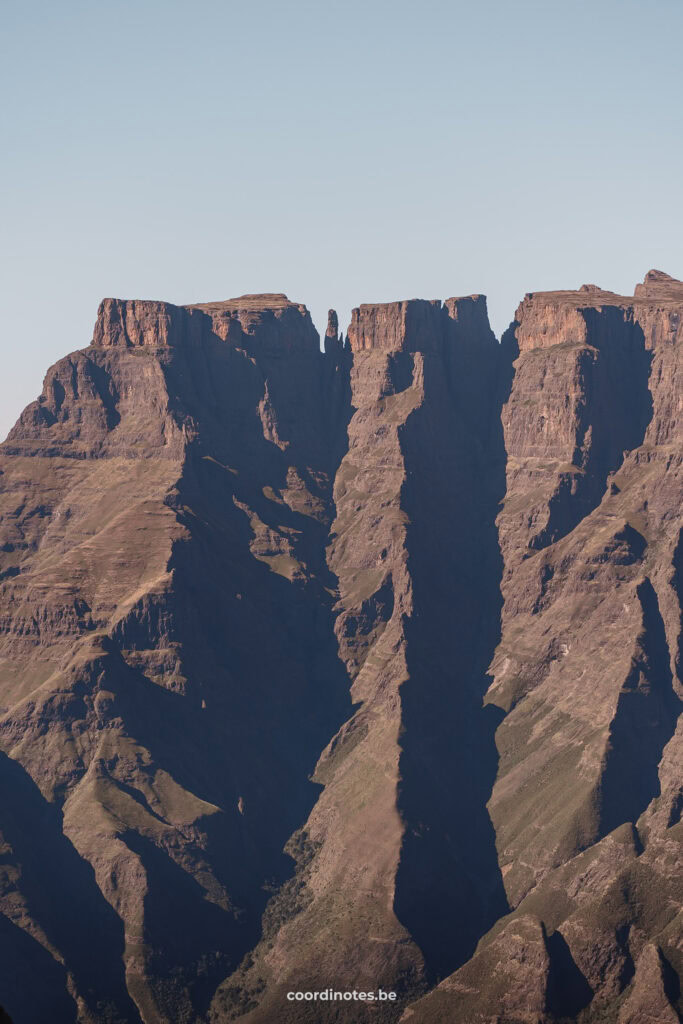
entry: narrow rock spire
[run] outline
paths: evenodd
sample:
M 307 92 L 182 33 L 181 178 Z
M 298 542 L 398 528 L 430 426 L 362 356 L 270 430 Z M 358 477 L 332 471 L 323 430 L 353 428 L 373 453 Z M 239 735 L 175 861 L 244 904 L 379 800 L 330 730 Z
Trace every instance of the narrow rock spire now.
M 325 333 L 325 337 L 337 341 L 338 339 L 338 317 L 336 312 L 333 308 L 328 311 L 328 319 L 327 328 Z
M 326 353 L 337 352 L 341 350 L 343 339 L 339 337 L 338 328 L 338 316 L 334 309 L 328 310 L 328 321 L 324 339 L 324 349 Z

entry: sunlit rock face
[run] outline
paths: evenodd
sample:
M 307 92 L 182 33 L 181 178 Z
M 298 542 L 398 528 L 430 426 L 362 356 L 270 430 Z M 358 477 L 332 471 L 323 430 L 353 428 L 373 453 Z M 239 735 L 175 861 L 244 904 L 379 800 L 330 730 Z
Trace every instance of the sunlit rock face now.
M 483 296 L 364 305 L 355 310 L 345 338 L 331 309 L 323 347 L 305 306 L 273 293 L 185 307 L 154 301 L 105 299 L 99 309 L 91 345 L 58 361 L 0 449 L 0 821 L 4 854 L 0 877 L 0 1003 L 16 1023 L 293 1022 L 360 1021 L 668 1024 L 678 1018 L 681 964 L 681 511 L 683 284 L 653 270 L 628 298 L 587 285 L 576 291 L 528 294 L 500 344 L 490 330 Z M 330 989 L 397 992 L 391 1003 L 293 1002 L 287 992 Z

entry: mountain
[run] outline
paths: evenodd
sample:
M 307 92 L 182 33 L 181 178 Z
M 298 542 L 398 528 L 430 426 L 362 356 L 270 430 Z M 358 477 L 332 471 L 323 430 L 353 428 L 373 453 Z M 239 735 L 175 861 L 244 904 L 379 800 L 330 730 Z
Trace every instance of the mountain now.
M 0 833 L 0 1000 L 15 1023 L 322 1024 L 335 1021 L 483 1024 L 672 1024 L 680 1019 L 683 964 L 681 626 L 682 575 L 683 283 L 653 270 L 628 298 L 587 285 L 576 291 L 527 294 L 500 344 L 491 332 L 483 296 L 359 306 L 344 338 L 331 310 L 323 350 L 306 308 L 276 293 L 180 308 L 164 302 L 103 300 L 90 346 L 59 361 L 0 449 Z M 381 989 L 396 1000 L 293 999 L 292 993 Z

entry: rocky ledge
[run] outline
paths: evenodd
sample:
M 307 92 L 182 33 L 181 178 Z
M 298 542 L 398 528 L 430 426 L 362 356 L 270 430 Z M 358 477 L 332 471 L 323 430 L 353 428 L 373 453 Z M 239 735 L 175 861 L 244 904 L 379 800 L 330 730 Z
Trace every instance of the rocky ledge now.
M 490 330 L 483 296 L 358 306 L 344 337 L 331 310 L 323 350 L 306 308 L 277 293 L 194 305 L 107 299 L 100 306 L 92 344 L 59 361 L 0 449 L 0 832 L 0 1001 L 15 1022 L 321 1024 L 336 1021 L 486 1024 L 674 1024 L 682 1010 L 681 704 L 683 283 L 652 270 L 629 298 L 596 287 L 527 295 L 500 344 Z M 392 1002 L 293 1002 L 287 993 L 328 989 L 397 992 Z

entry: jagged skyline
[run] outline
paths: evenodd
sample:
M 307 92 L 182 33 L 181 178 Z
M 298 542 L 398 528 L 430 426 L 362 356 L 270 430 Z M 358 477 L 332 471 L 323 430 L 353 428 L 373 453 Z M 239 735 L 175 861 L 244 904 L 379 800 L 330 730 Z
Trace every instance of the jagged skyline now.
M 27 407 L 0 451 L 0 820 L 4 855 L 0 881 L 0 1000 L 18 1024 L 51 1018 L 57 1024 L 175 1024 L 180 1020 L 243 1024 L 488 1023 L 495 1017 L 527 1024 L 618 1024 L 674 1024 L 681 978 L 681 683 L 683 283 L 653 269 L 628 297 L 596 288 L 527 294 L 500 345 L 476 296 L 361 306 L 345 345 L 332 314 L 323 353 L 307 309 L 282 294 L 250 295 L 201 306 L 109 299 L 100 305 L 92 344 L 50 367 L 41 398 Z M 371 1010 L 291 1001 L 289 995 L 331 988 L 394 991 L 396 1002 Z
M 638 0 L 562 3 L 455 2 L 390 3 L 386 0 L 238 4 L 199 0 L 190 14 L 182 0 L 119 0 L 113 8 L 67 0 L 59 5 L 9 5 L 4 17 L 2 124 L 7 144 L 1 168 L 4 243 L 0 255 L 0 344 L 5 366 L 0 382 L 0 438 L 40 390 L 44 368 L 91 338 L 92 312 L 105 295 L 201 303 L 247 292 L 280 291 L 308 304 L 320 332 L 330 305 L 338 310 L 342 327 L 358 303 L 483 292 L 497 337 L 506 329 L 523 291 L 575 287 L 590 280 L 616 292 L 628 292 L 649 266 L 683 277 L 677 229 L 683 210 L 678 168 L 683 164 L 682 71 L 677 44 L 683 33 L 683 6 L 673 0 L 656 0 L 645 10 Z

